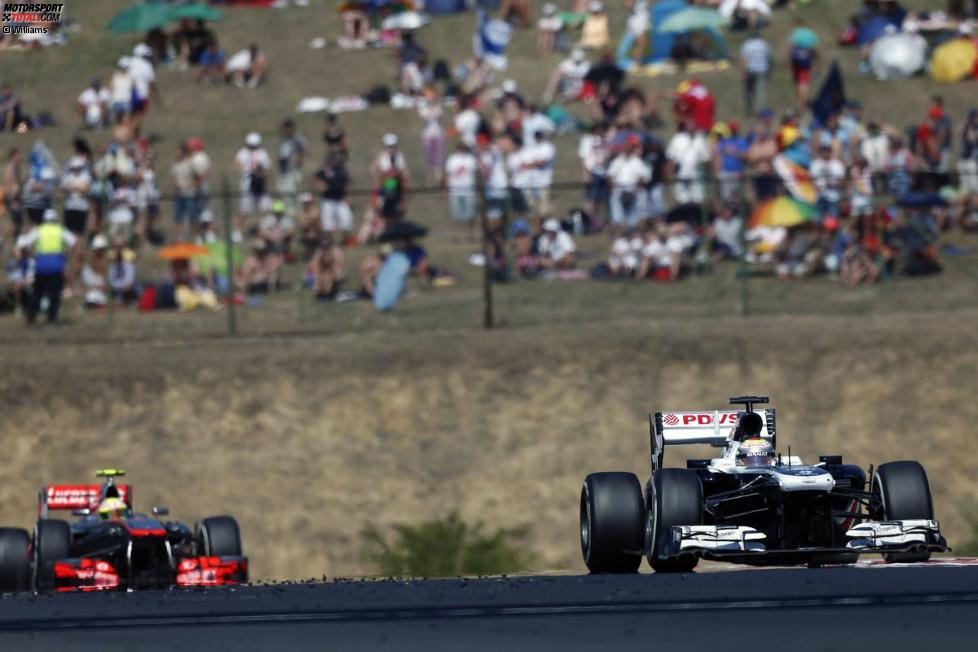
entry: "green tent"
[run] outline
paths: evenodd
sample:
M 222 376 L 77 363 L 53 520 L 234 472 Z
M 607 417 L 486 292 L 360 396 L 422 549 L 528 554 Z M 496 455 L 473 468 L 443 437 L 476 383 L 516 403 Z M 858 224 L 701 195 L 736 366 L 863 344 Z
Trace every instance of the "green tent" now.
M 173 8 L 169 5 L 160 3 L 140 3 L 123 10 L 108 23 L 108 30 L 113 33 L 146 32 L 169 23 L 172 19 Z

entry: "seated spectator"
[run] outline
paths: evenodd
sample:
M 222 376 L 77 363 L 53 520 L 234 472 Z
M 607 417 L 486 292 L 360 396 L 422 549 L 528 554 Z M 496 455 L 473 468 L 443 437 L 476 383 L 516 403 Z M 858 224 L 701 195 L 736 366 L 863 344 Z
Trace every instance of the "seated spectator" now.
M 537 52 L 542 55 L 547 55 L 553 52 L 557 36 L 563 27 L 561 18 L 557 15 L 556 6 L 551 2 L 546 2 L 542 8 L 542 16 L 537 22 Z
M 273 253 L 266 240 L 259 238 L 252 242 L 252 250 L 245 258 L 242 268 L 242 279 L 245 290 L 249 295 L 273 292 L 278 289 L 281 260 L 279 256 Z
M 14 93 L 12 87 L 9 83 L 4 82 L 0 84 L 0 132 L 11 132 L 17 130 L 18 126 L 22 124 L 25 118 L 22 112 L 20 101 Z
M 100 308 L 106 306 L 108 302 L 108 276 L 109 266 L 107 254 L 109 241 L 103 235 L 99 234 L 93 238 L 88 256 L 81 270 L 80 279 L 83 290 L 85 308 Z
M 7 289 L 12 296 L 16 313 L 28 313 L 30 308 L 35 269 L 34 264 L 34 259 L 31 253 L 31 247 L 21 240 L 22 236 L 17 238 L 12 255 L 4 267 Z
M 302 260 L 308 262 L 320 244 L 324 232 L 321 222 L 321 212 L 319 204 L 311 193 L 301 193 L 299 197 L 299 212 L 296 224 L 303 253 Z
M 608 17 L 604 10 L 604 6 L 602 0 L 591 0 L 587 5 L 588 12 L 582 28 L 580 47 L 589 50 L 601 50 L 606 47 L 610 40 L 608 22 Z
M 312 287 L 314 295 L 317 300 L 325 300 L 332 299 L 336 296 L 345 277 L 343 269 L 344 259 L 344 253 L 341 247 L 337 246 L 331 233 L 326 232 L 322 237 L 307 265 L 306 272 L 307 283 Z
M 210 43 L 199 57 L 198 61 L 199 69 L 196 78 L 197 83 L 216 84 L 223 83 L 226 79 L 227 74 L 226 63 L 226 58 L 224 52 L 218 48 L 216 41 Z
M 128 243 L 132 240 L 134 231 L 135 215 L 133 208 L 135 201 L 135 193 L 130 187 L 121 187 L 116 190 L 110 201 L 107 217 L 109 237 L 114 241 L 120 241 Z
M 544 96 L 544 101 L 548 103 L 557 98 L 563 102 L 567 102 L 584 99 L 584 81 L 591 67 L 585 56 L 584 50 L 576 47 L 572 52 L 570 57 L 560 62 L 552 75 Z
M 237 52 L 228 59 L 225 70 L 229 78 L 236 86 L 254 88 L 263 83 L 268 67 L 268 62 L 264 53 L 260 51 L 257 44 L 252 44 L 245 50 Z
M 715 221 L 711 224 L 707 232 L 713 253 L 713 264 L 726 259 L 740 259 L 743 253 L 743 221 L 741 217 L 735 214 L 733 207 L 730 203 L 722 203 Z
M 139 291 L 136 274 L 135 259 L 135 252 L 117 243 L 111 250 L 108 271 L 109 288 L 112 300 L 123 305 L 130 305 L 138 299 Z
M 564 270 L 574 268 L 576 263 L 576 246 L 571 235 L 562 230 L 559 221 L 553 218 L 544 220 L 542 232 L 538 238 L 536 245 L 539 256 L 539 264 L 542 269 L 549 270 Z
M 819 147 L 817 155 L 810 168 L 810 173 L 817 190 L 816 207 L 822 220 L 830 216 L 839 217 L 839 206 L 846 178 L 846 170 L 842 161 L 834 157 L 831 145 L 824 144 Z
M 779 248 L 775 255 L 777 262 L 775 270 L 779 279 L 783 280 L 811 276 L 822 269 L 824 252 L 821 246 L 821 235 L 818 224 L 808 224 L 793 228 L 784 242 Z
M 909 276 L 920 276 L 941 272 L 942 268 L 939 261 L 939 252 L 936 243 L 937 235 L 923 215 L 907 214 L 907 211 L 901 211 L 897 218 L 890 223 L 882 238 L 884 266 L 889 275 L 901 274 Z
M 279 256 L 287 262 L 293 262 L 293 255 L 291 249 L 291 244 L 295 229 L 295 222 L 287 213 L 285 202 L 281 200 L 275 200 L 272 205 L 271 213 L 262 218 L 259 224 L 258 234 L 261 239 L 265 241 L 268 249 L 274 255 Z
M 631 278 L 636 275 L 639 265 L 639 253 L 634 249 L 629 232 L 625 231 L 613 241 L 610 254 L 606 263 L 609 275 L 618 278 Z
M 110 122 L 112 96 L 109 90 L 101 84 L 100 79 L 96 78 L 91 81 L 89 86 L 80 95 L 78 99 L 78 111 L 81 124 L 85 128 L 97 128 L 108 126 Z

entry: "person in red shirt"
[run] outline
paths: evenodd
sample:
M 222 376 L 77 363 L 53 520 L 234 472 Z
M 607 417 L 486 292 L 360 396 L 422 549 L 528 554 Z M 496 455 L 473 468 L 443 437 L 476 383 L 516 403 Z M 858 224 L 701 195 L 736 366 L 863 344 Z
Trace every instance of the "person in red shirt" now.
M 675 117 L 677 122 L 688 119 L 694 123 L 697 130 L 707 133 L 712 129 L 714 122 L 715 99 L 710 92 L 702 83 L 695 79 L 691 79 L 681 83 L 678 88 L 674 108 Z

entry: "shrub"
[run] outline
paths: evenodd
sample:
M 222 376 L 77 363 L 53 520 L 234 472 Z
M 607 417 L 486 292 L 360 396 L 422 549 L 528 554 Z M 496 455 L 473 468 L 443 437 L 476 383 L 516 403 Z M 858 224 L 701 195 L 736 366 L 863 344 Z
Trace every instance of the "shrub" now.
M 389 542 L 376 527 L 369 526 L 361 533 L 368 549 L 366 558 L 377 567 L 379 574 L 390 576 L 430 577 L 510 573 L 522 570 L 529 559 L 528 555 L 511 542 L 520 534 L 514 530 L 498 529 L 490 534 L 484 533 L 481 521 L 470 526 L 454 512 L 443 518 L 425 522 L 418 525 L 394 525 L 393 541 Z

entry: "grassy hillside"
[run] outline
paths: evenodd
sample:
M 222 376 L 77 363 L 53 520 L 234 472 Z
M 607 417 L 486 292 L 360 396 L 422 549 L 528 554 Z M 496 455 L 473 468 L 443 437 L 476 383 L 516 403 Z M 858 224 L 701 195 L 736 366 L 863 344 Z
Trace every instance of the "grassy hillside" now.
M 918 313 L 891 317 L 771 317 L 694 320 L 620 318 L 589 324 L 512 328 L 490 333 L 446 327 L 407 335 L 379 331 L 315 337 L 257 337 L 236 341 L 7 348 L 0 392 L 6 399 L 0 435 L 5 451 L 0 498 L 0 523 L 30 526 L 37 486 L 48 481 L 81 482 L 98 465 L 125 465 L 141 506 L 164 502 L 182 519 L 230 511 L 239 516 L 256 577 L 345 576 L 369 572 L 359 531 L 367 524 L 416 523 L 458 510 L 467 520 L 523 529 L 539 569 L 580 569 L 576 519 L 580 481 L 589 471 L 621 469 L 647 474 L 646 412 L 656 408 L 720 407 L 728 395 L 744 392 L 770 393 L 779 411 L 779 440 L 806 459 L 834 452 L 862 465 L 915 457 L 928 467 L 938 513 L 952 543 L 966 533 L 959 511 L 978 499 L 973 465 L 968 454 L 978 410 L 972 396 L 977 359 L 972 328 L 978 313 L 971 309 L 950 319 Z M 710 455 L 709 449 L 671 452 L 666 462 L 682 465 L 684 456 Z

